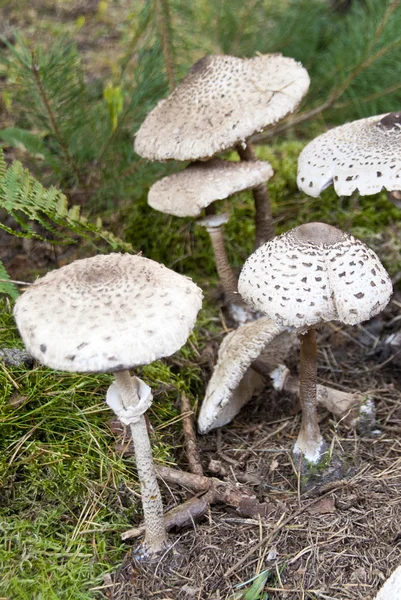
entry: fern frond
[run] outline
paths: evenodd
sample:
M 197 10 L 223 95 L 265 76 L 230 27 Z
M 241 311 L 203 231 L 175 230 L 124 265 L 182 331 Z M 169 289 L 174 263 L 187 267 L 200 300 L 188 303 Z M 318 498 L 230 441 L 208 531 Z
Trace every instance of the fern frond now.
M 3 294 L 10 296 L 14 300 L 16 300 L 19 294 L 17 289 L 15 285 L 10 281 L 10 277 L 0 259 L 0 295 Z
M 95 223 L 91 222 L 84 216 L 80 214 L 80 207 L 76 206 L 69 208 L 66 196 L 55 187 L 46 188 L 31 175 L 31 173 L 16 160 L 7 168 L 2 150 L 0 148 L 0 208 L 4 209 L 16 222 L 19 227 L 15 230 L 4 224 L 0 223 L 0 228 L 16 236 L 23 237 L 44 239 L 44 235 L 37 233 L 32 226 L 32 222 L 38 222 L 45 231 L 51 234 L 52 241 L 60 243 L 76 243 L 74 236 L 80 236 L 96 244 L 100 240 L 106 242 L 114 250 L 132 251 L 131 246 L 104 229 L 99 218 Z

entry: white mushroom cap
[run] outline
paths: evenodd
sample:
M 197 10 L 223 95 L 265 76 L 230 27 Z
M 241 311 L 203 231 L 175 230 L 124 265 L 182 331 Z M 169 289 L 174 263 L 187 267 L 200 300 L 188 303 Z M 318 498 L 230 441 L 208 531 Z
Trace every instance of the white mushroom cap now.
M 281 325 L 303 327 L 336 320 L 349 324 L 355 324 L 369 319 L 382 310 L 389 301 L 392 291 L 392 286 L 389 276 L 375 253 L 359 240 L 331 226 L 321 223 L 310 223 L 298 227 L 272 240 L 256 250 L 247 260 L 240 275 L 238 289 L 243 298 L 254 307 Z
M 156 183 L 149 189 L 148 202 L 151 207 L 164 213 L 171 214 L 179 217 L 198 216 L 202 210 L 215 201 L 227 198 L 235 193 L 252 188 L 267 181 L 274 174 L 270 163 L 261 161 L 247 162 L 228 162 L 216 158 L 209 161 L 192 164 L 181 172 L 165 177 Z
M 212 156 L 217 152 L 226 150 L 293 112 L 307 91 L 310 83 L 307 71 L 296 60 L 277 54 L 268 54 L 247 59 L 217 55 L 207 56 L 195 63 L 187 75 L 167 99 L 161 100 L 147 116 L 136 136 L 135 149 L 138 154 L 152 160 L 193 160 Z
M 382 586 L 374 600 L 400 600 L 401 596 L 401 566 L 400 564 Z
M 250 400 L 252 396 L 263 388 L 263 380 L 260 375 L 251 369 L 252 362 L 259 357 L 265 347 L 273 341 L 285 329 L 267 318 L 262 318 L 237 328 L 225 337 L 219 349 L 218 361 L 208 385 L 198 418 L 198 431 L 203 434 L 208 432 L 214 428 L 222 426 L 230 421 L 240 410 L 243 405 Z
M 332 129 L 316 138 L 305 147 L 299 156 L 297 184 L 300 189 L 310 196 L 318 197 L 323 190 L 333 183 L 337 194 L 347 196 L 358 190 L 361 195 L 377 194 L 384 188 L 390 191 L 401 190 L 401 112 L 397 112 L 358 120 Z
M 39 279 L 17 300 L 14 312 L 18 327 L 27 349 L 39 361 L 55 369 L 77 372 L 104 372 L 117 371 L 149 363 L 159 358 L 173 354 L 185 343 L 192 329 L 202 302 L 202 291 L 188 278 L 176 273 L 156 262 L 143 257 L 126 254 L 109 254 L 76 261 Z

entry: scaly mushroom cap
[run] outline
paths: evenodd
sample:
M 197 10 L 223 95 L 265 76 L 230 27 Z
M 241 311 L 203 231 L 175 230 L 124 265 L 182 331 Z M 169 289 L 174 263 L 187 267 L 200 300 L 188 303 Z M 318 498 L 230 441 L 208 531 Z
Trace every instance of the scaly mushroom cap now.
M 228 162 L 216 158 L 206 162 L 196 163 L 189 166 L 181 172 L 165 177 L 156 183 L 150 188 L 148 196 L 148 204 L 153 208 L 164 213 L 170 214 L 180 217 L 198 216 L 202 210 L 215 201 L 227 198 L 233 194 L 256 186 L 268 180 L 273 174 L 273 169 L 269 163 L 260 161 L 250 162 Z
M 296 61 L 278 54 L 268 54 L 247 59 L 218 55 L 207 56 L 195 63 L 187 75 L 168 98 L 161 100 L 147 116 L 136 136 L 135 149 L 138 154 L 152 160 L 194 160 L 213 156 L 217 152 L 224 151 L 293 112 L 307 91 L 310 83 L 307 71 Z
M 198 429 L 200 433 L 204 434 L 217 427 L 221 427 L 230 421 L 251 398 L 254 394 L 263 389 L 264 382 L 262 377 L 250 368 L 252 363 L 260 356 L 264 349 L 274 343 L 283 332 L 283 328 L 267 318 L 262 318 L 239 327 L 225 337 L 219 348 L 218 361 L 208 385 L 198 418 Z M 283 354 L 279 351 L 280 341 L 275 347 L 275 356 Z M 276 365 L 273 359 L 270 365 L 272 370 Z
M 337 194 L 347 196 L 358 190 L 361 195 L 377 194 L 384 188 L 390 191 L 401 190 L 401 111 L 358 120 L 332 129 L 316 138 L 304 148 L 299 157 L 297 182 L 300 189 L 310 196 L 318 197 L 323 190 L 333 183 Z
M 371 318 L 385 307 L 389 300 L 392 292 L 392 285 L 389 277 L 376 254 L 359 240 L 331 226 L 321 223 L 310 223 L 296 228 L 272 240 L 256 250 L 247 260 L 240 275 L 238 289 L 243 298 L 254 307 L 281 325 L 300 327 L 336 320 L 349 324 L 356 324 Z
M 37 280 L 16 302 L 14 313 L 20 333 L 29 352 L 42 363 L 55 369 L 77 372 L 104 372 L 117 371 L 149 363 L 159 358 L 173 354 L 185 343 L 192 329 L 202 302 L 202 292 L 190 279 L 174 272 L 158 263 L 140 256 L 111 254 L 76 261 Z

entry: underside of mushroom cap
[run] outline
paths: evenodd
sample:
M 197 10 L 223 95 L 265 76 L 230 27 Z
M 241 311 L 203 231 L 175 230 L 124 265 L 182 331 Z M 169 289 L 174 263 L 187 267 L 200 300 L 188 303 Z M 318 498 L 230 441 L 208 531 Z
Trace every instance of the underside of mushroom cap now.
M 298 227 L 274 239 L 258 249 L 248 258 L 240 275 L 238 289 L 245 301 L 278 323 L 285 326 L 304 327 L 337 320 L 349 324 L 355 324 L 369 319 L 382 310 L 389 301 L 392 291 L 390 278 L 374 252 L 359 240 L 331 226 L 321 223 L 310 223 Z
M 316 138 L 305 147 L 299 156 L 297 184 L 300 189 L 310 196 L 318 197 L 323 190 L 333 183 L 337 194 L 347 196 L 358 190 L 362 196 L 380 192 L 383 188 L 392 191 L 401 189 L 401 112 L 375 116 L 355 121 L 332 129 Z
M 191 164 L 181 172 L 165 177 L 156 183 L 150 188 L 148 196 L 148 204 L 153 208 L 162 212 L 180 217 L 198 216 L 202 210 L 215 201 L 227 198 L 233 194 L 256 186 L 268 180 L 274 174 L 270 163 L 261 161 L 249 162 L 234 162 L 224 161 L 216 158 L 209 161 Z
M 80 372 L 104 372 L 117 371 L 149 363 L 159 358 L 171 355 L 184 345 L 192 329 L 202 302 L 202 291 L 190 279 L 174 272 L 158 263 L 140 256 L 111 254 L 76 261 L 39 279 L 17 300 L 14 312 L 18 327 L 27 349 L 40 362 L 55 369 Z
M 198 418 L 198 428 L 200 433 L 206 433 L 229 422 L 239 411 L 244 404 L 251 399 L 254 387 L 260 385 L 260 377 L 253 372 L 247 373 L 252 363 L 258 358 L 265 347 L 273 342 L 285 329 L 267 318 L 262 318 L 239 327 L 225 337 L 219 349 L 218 361 L 208 385 Z M 235 394 L 244 379 L 244 382 L 239 394 Z
M 152 160 L 194 160 L 213 156 L 217 152 L 224 151 L 245 140 L 253 134 L 262 130 L 293 112 L 308 90 L 310 80 L 307 71 L 296 60 L 277 54 L 268 54 L 247 59 L 220 55 L 207 56 L 195 63 L 187 75 L 167 99 L 161 100 L 146 118 L 136 136 L 135 149 L 138 154 Z

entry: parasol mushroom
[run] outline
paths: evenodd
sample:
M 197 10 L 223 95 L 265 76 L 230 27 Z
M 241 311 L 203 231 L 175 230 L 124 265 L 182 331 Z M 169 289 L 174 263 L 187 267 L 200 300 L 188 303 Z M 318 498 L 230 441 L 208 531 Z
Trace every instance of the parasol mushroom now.
M 238 151 L 242 160 L 256 160 L 249 140 L 250 136 L 265 129 L 294 111 L 308 90 L 310 80 L 307 71 L 296 60 L 277 54 L 267 54 L 244 59 L 232 56 L 216 55 L 207 56 L 196 62 L 183 80 L 166 99 L 161 100 L 147 116 L 136 136 L 135 149 L 138 154 L 152 160 L 165 160 L 172 159 L 182 161 L 208 159 L 218 152 L 223 152 L 235 147 Z M 256 211 L 255 219 L 256 231 L 256 244 L 259 245 L 274 235 L 269 197 L 265 186 L 259 183 L 254 194 Z
M 135 448 L 137 469 L 141 485 L 143 509 L 146 527 L 145 548 L 149 553 L 159 552 L 164 546 L 166 539 L 161 498 L 156 478 L 144 414 L 152 399 L 150 389 L 139 379 L 130 377 L 128 369 L 153 362 L 159 358 L 173 354 L 185 343 L 192 329 L 201 305 L 202 292 L 190 279 L 174 272 L 160 264 L 140 256 L 110 254 L 76 261 L 37 280 L 16 302 L 14 313 L 19 330 L 28 351 L 40 362 L 54 369 L 73 372 L 114 373 L 116 383 L 108 391 L 108 403 L 124 423 L 130 425 Z
M 302 410 L 301 428 L 294 449 L 294 454 L 301 454 L 310 463 L 317 463 L 323 458 L 324 445 L 318 424 L 316 408 L 317 362 L 316 328 L 326 322 L 337 320 L 347 324 L 356 324 L 371 318 L 382 310 L 389 301 L 392 291 L 390 278 L 375 253 L 359 240 L 329 225 L 321 223 L 309 223 L 295 228 L 269 242 L 254 252 L 245 263 L 239 279 L 239 292 L 247 302 L 283 327 L 296 327 L 300 341 L 300 399 Z
M 310 196 L 318 197 L 322 191 L 332 184 L 338 195 L 349 196 L 357 189 L 361 195 L 375 194 L 386 188 L 389 192 L 401 190 L 401 111 L 358 120 L 332 129 L 316 138 L 305 147 L 299 156 L 297 184 L 300 189 Z

